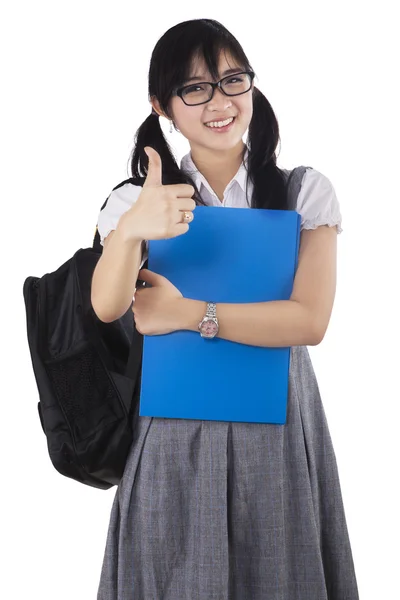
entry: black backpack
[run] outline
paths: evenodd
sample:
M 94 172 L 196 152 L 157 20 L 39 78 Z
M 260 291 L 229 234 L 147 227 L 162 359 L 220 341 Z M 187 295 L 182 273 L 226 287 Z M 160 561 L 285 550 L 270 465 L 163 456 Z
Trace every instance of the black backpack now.
M 38 410 L 43 430 L 46 435 L 49 455 L 54 466 L 61 474 L 96 488 L 107 489 L 118 484 L 122 476 L 132 440 L 139 407 L 143 336 L 136 330 L 131 308 L 120 319 L 106 324 L 98 318 L 91 305 L 91 282 L 93 273 L 102 251 L 97 227 L 93 247 L 81 249 L 55 271 L 39 277 L 30 276 L 24 281 L 23 290 L 26 312 L 28 342 L 39 395 Z
M 26 311 L 28 341 L 39 394 L 38 410 L 43 430 L 46 435 L 49 454 L 54 466 L 61 474 L 96 488 L 107 489 L 120 482 L 133 439 L 135 425 L 139 416 L 139 407 L 143 337 L 136 329 L 131 308 L 119 319 L 111 323 L 102 323 L 91 306 L 91 282 L 93 273 L 102 251 L 97 227 L 92 248 L 79 249 L 73 256 L 56 270 L 41 277 L 30 276 L 25 280 L 23 289 Z M 289 208 L 294 209 L 306 167 L 302 166 L 291 170 L 283 170 L 288 190 Z M 114 188 L 135 180 L 131 177 Z M 148 268 L 147 259 L 142 268 Z M 137 287 L 143 283 L 138 280 Z M 105 207 L 108 197 L 101 209 Z

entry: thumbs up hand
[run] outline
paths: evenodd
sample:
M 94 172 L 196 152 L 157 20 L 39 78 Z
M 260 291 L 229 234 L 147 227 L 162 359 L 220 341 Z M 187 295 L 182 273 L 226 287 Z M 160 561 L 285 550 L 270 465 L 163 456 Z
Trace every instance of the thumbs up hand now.
M 135 241 L 166 239 L 172 238 L 187 232 L 189 228 L 189 223 L 183 221 L 184 211 L 190 212 L 192 218 L 196 204 L 192 197 L 195 191 L 192 185 L 184 184 L 162 185 L 162 163 L 161 158 L 157 151 L 150 147 L 145 147 L 145 151 L 149 158 L 149 164 L 147 176 L 141 192 L 135 203 L 120 219 L 121 225 L 124 229 L 126 238 Z

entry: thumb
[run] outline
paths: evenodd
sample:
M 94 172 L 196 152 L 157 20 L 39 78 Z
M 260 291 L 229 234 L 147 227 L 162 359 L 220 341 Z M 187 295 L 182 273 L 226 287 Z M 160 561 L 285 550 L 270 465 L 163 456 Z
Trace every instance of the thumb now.
M 143 187 L 156 186 L 162 185 L 162 163 L 161 158 L 159 154 L 156 150 L 148 146 L 143 149 L 149 158 L 149 163 L 147 175 L 146 179 L 144 183 Z
M 150 284 L 152 286 L 160 286 L 165 285 L 169 283 L 168 279 L 163 276 L 148 269 L 141 269 L 138 274 L 138 279 Z

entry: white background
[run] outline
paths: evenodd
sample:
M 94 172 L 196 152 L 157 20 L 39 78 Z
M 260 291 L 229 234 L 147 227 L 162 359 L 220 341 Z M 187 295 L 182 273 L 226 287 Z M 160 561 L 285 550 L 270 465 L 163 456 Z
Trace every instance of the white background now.
M 280 124 L 281 144 L 278 166 L 290 169 L 303 163 L 324 173 L 334 185 L 341 207 L 344 232 L 338 237 L 338 277 L 336 299 L 328 331 L 321 345 L 309 348 L 336 453 L 361 600 L 400 598 L 398 579 L 399 497 L 394 491 L 399 474 L 399 302 L 396 293 L 399 268 L 399 116 L 397 23 L 394 17 L 395 2 L 259 2 L 205 4 L 178 2 L 164 4 L 73 0 L 66 2 L 34 1 L 3 4 L 0 37 L 2 62 L 1 159 L 1 337 L 2 341 L 1 448 L 2 481 L 1 502 L 2 575 L 0 596 L 5 599 L 95 600 L 115 487 L 103 492 L 61 476 L 51 464 L 37 412 L 38 394 L 28 347 L 22 287 L 26 276 L 40 276 L 57 268 L 79 248 L 91 246 L 99 209 L 114 186 L 129 176 L 127 166 L 135 131 L 150 112 L 147 94 L 147 74 L 151 52 L 159 37 L 170 27 L 187 19 L 205 17 L 218 19 L 238 38 L 257 74 L 256 84 L 271 102 Z M 180 160 L 190 147 L 177 131 L 170 135 L 166 120 L 160 121 Z

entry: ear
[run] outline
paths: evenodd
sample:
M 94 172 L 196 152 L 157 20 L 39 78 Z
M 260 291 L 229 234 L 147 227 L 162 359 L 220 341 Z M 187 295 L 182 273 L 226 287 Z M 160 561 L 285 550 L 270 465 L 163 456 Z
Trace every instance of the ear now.
M 154 95 L 151 100 L 151 105 L 154 110 L 160 115 L 158 116 L 164 116 L 162 117 L 168 118 L 164 112 L 162 110 L 160 106 L 160 104 L 158 100 Z

